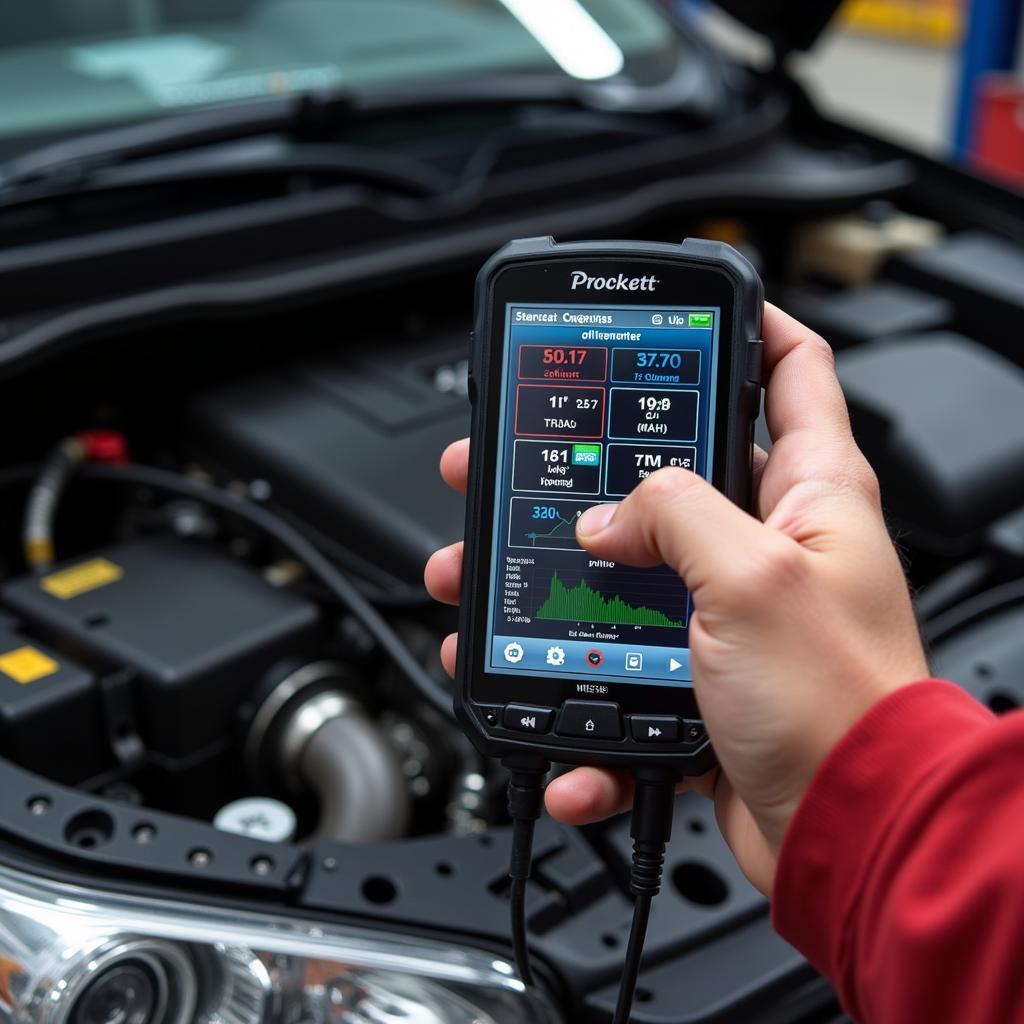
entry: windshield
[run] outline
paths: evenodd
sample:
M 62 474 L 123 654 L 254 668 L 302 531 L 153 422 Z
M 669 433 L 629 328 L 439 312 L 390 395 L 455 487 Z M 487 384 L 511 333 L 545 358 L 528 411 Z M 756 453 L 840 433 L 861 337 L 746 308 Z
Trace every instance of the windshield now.
M 247 101 L 267 96 L 327 88 L 400 86 L 441 77 L 550 72 L 591 80 L 623 75 L 645 85 L 670 75 L 675 64 L 676 35 L 655 4 L 638 0 L 125 0 L 35 0 L 7 4 L 0 30 L 0 134 L 12 136 L 60 132 L 190 108 Z

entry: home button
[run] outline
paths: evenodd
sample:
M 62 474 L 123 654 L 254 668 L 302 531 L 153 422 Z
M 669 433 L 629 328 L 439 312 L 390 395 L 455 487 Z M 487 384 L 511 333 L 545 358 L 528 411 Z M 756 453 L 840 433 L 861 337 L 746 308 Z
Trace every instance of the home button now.
M 576 701 L 566 701 L 562 707 L 556 730 L 559 735 L 574 737 L 587 737 L 608 740 L 622 739 L 623 733 L 621 718 L 618 706 L 611 703 Z

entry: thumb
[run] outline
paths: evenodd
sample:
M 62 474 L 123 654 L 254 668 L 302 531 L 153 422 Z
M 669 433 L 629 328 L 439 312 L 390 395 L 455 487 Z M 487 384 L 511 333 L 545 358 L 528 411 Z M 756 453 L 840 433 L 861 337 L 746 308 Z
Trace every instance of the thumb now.
M 652 474 L 618 505 L 599 505 L 586 510 L 576 524 L 577 541 L 593 556 L 643 567 L 665 563 L 679 573 L 697 600 L 699 592 L 714 580 L 716 593 L 734 592 L 734 587 L 746 587 L 750 578 L 748 571 L 764 558 L 765 547 L 789 540 L 755 520 L 697 474 L 680 468 L 666 467 Z

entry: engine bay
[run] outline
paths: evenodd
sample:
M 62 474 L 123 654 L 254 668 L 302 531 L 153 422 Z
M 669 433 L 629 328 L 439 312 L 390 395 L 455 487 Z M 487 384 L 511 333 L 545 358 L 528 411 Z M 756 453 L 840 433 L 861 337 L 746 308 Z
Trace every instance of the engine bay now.
M 338 569 L 443 690 L 450 686 L 438 659 L 439 640 L 455 627 L 454 611 L 431 604 L 420 582 L 426 556 L 462 535 L 462 500 L 444 488 L 435 469 L 442 447 L 468 432 L 466 351 L 475 263 L 511 223 L 489 223 L 447 254 L 389 250 L 390 270 L 371 278 L 372 267 L 263 309 L 258 298 L 225 316 L 196 309 L 78 334 L 65 348 L 4 367 L 0 413 L 8 444 L 0 478 L 0 739 L 3 755 L 0 813 L 5 846 L 26 864 L 155 891 L 376 923 L 504 948 L 508 839 L 502 774 L 476 754 L 452 720 L 411 687 L 362 618 L 284 536 L 296 533 Z M 848 140 L 831 148 L 781 139 L 766 143 L 753 165 L 726 159 L 714 173 L 669 176 L 624 211 L 624 197 L 573 217 L 519 216 L 517 234 L 547 222 L 568 236 L 625 234 L 669 241 L 690 235 L 722 238 L 740 247 L 765 277 L 769 297 L 832 341 L 858 439 L 875 468 L 936 668 L 1002 712 L 1024 701 L 1024 348 L 1024 236 L 994 188 L 953 209 L 947 172 Z M 694 1020 L 833 1020 L 838 1011 L 823 981 L 771 931 L 765 903 L 741 876 L 699 797 L 680 799 L 665 903 L 653 920 L 636 1021 L 661 1021 L 684 984 Z M 550 987 L 579 1021 L 607 1019 L 628 921 L 628 826 L 616 820 L 578 832 L 544 822 L 538 834 L 529 924 Z M 26 306 L 4 329 L 24 339 L 51 328 Z M 141 289 L 153 269 L 124 267 L 126 283 Z M 114 263 L 111 249 L 89 272 L 103 275 Z M 189 251 L 180 239 L 173 278 Z M 758 443 L 771 445 L 762 419 Z

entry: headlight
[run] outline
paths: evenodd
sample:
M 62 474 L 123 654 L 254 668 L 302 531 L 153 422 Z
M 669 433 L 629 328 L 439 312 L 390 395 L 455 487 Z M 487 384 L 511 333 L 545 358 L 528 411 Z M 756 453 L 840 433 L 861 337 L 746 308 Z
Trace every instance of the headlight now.
M 101 892 L 39 879 L 0 867 L 0 1020 L 24 1024 L 360 1024 L 554 1024 L 558 1015 L 537 996 L 526 992 L 509 962 L 481 951 L 363 929 Z

